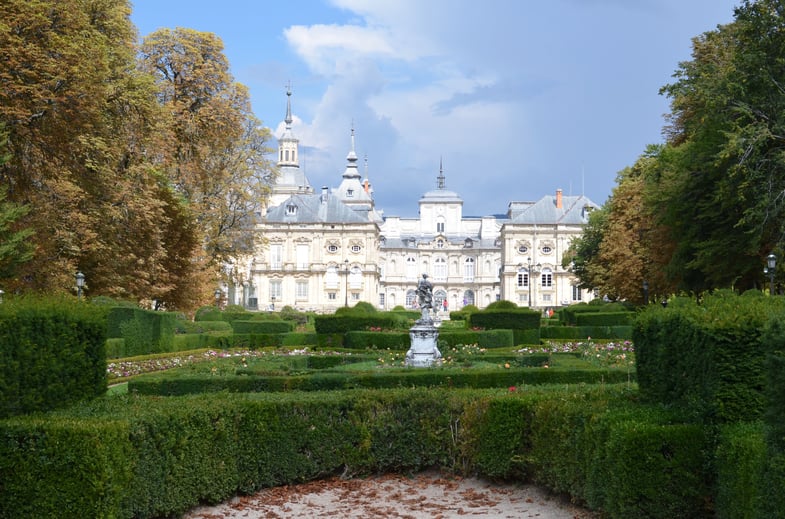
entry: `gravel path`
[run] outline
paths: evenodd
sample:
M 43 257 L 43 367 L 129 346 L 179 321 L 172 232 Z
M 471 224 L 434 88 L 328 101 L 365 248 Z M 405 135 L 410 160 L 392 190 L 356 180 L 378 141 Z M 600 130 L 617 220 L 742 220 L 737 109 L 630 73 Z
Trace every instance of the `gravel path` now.
M 255 495 L 238 497 L 220 505 L 199 507 L 184 515 L 182 519 L 200 519 L 315 518 L 320 517 L 378 519 L 438 519 L 474 517 L 508 519 L 532 518 L 543 519 L 597 519 L 599 515 L 575 506 L 534 486 L 510 484 L 501 485 L 474 478 L 445 477 L 437 473 L 424 473 L 411 477 L 388 475 L 363 479 L 346 479 L 334 478 L 296 485 L 264 489 Z

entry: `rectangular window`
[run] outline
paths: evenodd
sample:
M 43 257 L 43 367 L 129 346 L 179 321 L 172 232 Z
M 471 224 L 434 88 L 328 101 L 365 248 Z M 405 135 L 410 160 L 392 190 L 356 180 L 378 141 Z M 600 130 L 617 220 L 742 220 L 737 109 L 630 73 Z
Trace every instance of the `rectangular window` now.
M 281 269 L 283 260 L 283 246 L 279 244 L 274 244 L 270 246 L 270 265 L 272 269 Z
M 443 222 L 438 222 L 437 225 L 437 233 L 444 233 L 445 225 Z
M 299 300 L 308 299 L 308 281 L 296 281 L 296 298 Z
M 520 293 L 522 294 L 519 294 L 519 302 L 522 303 L 526 303 L 528 300 L 528 294 L 524 293 Z
M 549 303 L 551 300 L 551 294 L 543 294 L 542 297 L 543 302 L 545 302 Z
M 328 300 L 329 300 L 333 301 L 337 299 L 336 294 L 335 292 L 329 292 L 328 295 Z
M 280 301 L 282 295 L 281 280 L 271 280 L 269 285 L 269 289 L 271 300 L 275 299 Z
M 385 295 L 384 293 L 380 293 L 379 296 L 379 307 L 381 308 L 385 308 Z
M 354 301 L 359 301 L 360 297 L 360 293 L 356 292 L 353 292 L 351 295 L 351 299 Z
M 299 270 L 307 270 L 309 267 L 309 246 L 304 244 L 298 244 L 296 247 L 296 268 Z
M 524 272 L 519 272 L 517 276 L 517 286 L 520 287 L 528 287 L 529 285 L 529 274 Z
M 577 286 L 576 285 L 572 285 L 572 300 L 575 301 L 581 301 L 582 299 L 582 293 L 581 289 Z
M 552 285 L 552 274 L 550 273 L 543 273 L 541 277 L 541 283 L 542 287 L 551 287 Z

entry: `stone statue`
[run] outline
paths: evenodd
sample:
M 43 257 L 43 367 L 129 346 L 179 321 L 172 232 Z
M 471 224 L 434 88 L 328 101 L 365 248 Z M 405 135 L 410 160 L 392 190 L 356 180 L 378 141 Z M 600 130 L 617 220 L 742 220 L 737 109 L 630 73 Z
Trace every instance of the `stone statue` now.
M 428 367 L 442 362 L 442 356 L 437 347 L 438 329 L 430 313 L 433 309 L 433 285 L 428 279 L 428 274 L 423 274 L 417 285 L 416 293 L 422 313 L 421 318 L 416 320 L 414 325 L 410 330 L 410 339 L 411 345 L 405 357 L 405 365 L 416 367 Z
M 433 286 L 431 282 L 428 281 L 428 275 L 424 273 L 418 284 L 416 292 L 418 297 L 418 303 L 421 309 L 432 309 L 432 290 Z

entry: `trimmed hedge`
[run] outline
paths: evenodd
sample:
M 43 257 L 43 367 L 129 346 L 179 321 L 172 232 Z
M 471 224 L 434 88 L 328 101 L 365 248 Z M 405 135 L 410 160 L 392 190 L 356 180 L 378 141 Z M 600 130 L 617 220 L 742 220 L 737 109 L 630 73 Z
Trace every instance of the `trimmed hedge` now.
M 766 488 L 763 478 L 767 455 L 764 437 L 764 428 L 761 422 L 742 422 L 721 427 L 714 463 L 717 473 L 716 496 L 715 500 L 718 519 L 727 519 L 767 517 L 777 517 L 763 514 L 761 489 Z
M 609 519 L 692 517 L 780 517 L 750 514 L 748 503 L 754 500 L 756 465 L 761 455 L 761 426 L 723 428 L 716 452 L 707 429 L 681 421 L 685 418 L 663 408 L 639 406 L 637 392 L 624 385 L 517 387 L 513 390 L 403 389 L 380 391 L 361 390 L 320 393 L 220 394 L 165 398 L 130 395 L 101 399 L 44 417 L 0 420 L 0 518 L 83 517 L 147 518 L 176 516 L 199 504 L 221 502 L 236 493 L 254 493 L 261 488 L 312 480 L 341 472 L 349 476 L 392 471 L 411 472 L 436 467 L 465 474 L 538 483 L 594 509 Z M 719 479 L 726 492 L 713 509 L 711 467 L 723 467 Z M 760 489 L 760 494 L 781 492 L 782 487 Z
M 82 303 L 70 298 L 39 299 L 34 297 L 7 301 L 0 305 L 0 418 L 62 407 L 104 394 L 107 388 L 106 365 L 106 315 L 105 308 Z
M 552 368 L 535 369 L 527 367 L 508 368 L 438 369 L 422 369 L 406 368 L 359 373 L 349 372 L 319 372 L 287 376 L 269 375 L 266 370 L 258 371 L 251 368 L 237 370 L 237 376 L 221 376 L 196 374 L 174 375 L 162 374 L 158 376 L 133 379 L 128 382 L 129 391 L 147 395 L 176 396 L 189 394 L 228 391 L 238 393 L 249 392 L 316 391 L 353 388 L 386 389 L 401 387 L 437 387 L 506 388 L 520 385 L 621 383 L 631 381 L 630 374 L 623 370 L 600 369 L 565 370 Z M 514 366 L 528 365 L 526 361 L 517 362 L 513 356 L 509 362 Z
M 124 338 L 124 356 L 135 356 L 153 353 L 173 352 L 173 338 L 177 325 L 177 315 L 172 313 L 152 311 L 139 308 L 121 307 L 111 307 L 107 319 L 107 334 L 109 338 Z
M 294 327 L 293 323 L 287 321 L 277 320 L 238 320 L 231 321 L 231 326 L 235 334 L 266 334 L 287 333 L 293 331 Z
M 482 348 L 511 347 L 515 345 L 512 330 L 462 331 L 447 330 L 439 333 L 438 342 L 440 346 L 451 346 L 475 344 Z M 397 350 L 404 351 L 408 350 L 411 344 L 410 332 L 384 332 L 350 331 L 345 333 L 342 346 L 351 349 L 367 349 L 372 348 Z
M 764 405 L 765 355 L 768 347 L 762 339 L 762 333 L 768 321 L 782 319 L 785 314 L 785 302 L 782 298 L 742 297 L 722 292 L 706 297 L 700 306 L 689 300 L 682 300 L 663 309 L 653 306 L 640 314 L 633 329 L 638 377 L 643 396 L 653 401 L 677 405 L 689 410 L 696 419 L 711 422 L 728 423 L 738 421 L 754 421 L 762 417 Z
M 352 314 L 351 309 L 342 315 L 319 315 L 314 318 L 314 323 L 315 331 L 320 334 L 328 334 L 345 333 L 351 331 L 363 331 L 373 327 L 388 329 L 407 329 L 409 326 L 409 321 L 404 313 L 398 312 L 379 312 L 371 315 L 362 313 Z
M 623 312 L 601 312 L 581 313 L 575 314 L 577 326 L 601 326 L 605 327 L 620 326 L 631 326 L 635 316 L 634 312 L 625 311 Z
M 580 303 L 561 308 L 558 313 L 559 318 L 564 324 L 573 326 L 578 324 L 578 315 L 590 313 L 601 313 L 616 312 L 631 311 L 620 303 L 595 303 L 593 300 L 592 303 Z
M 521 308 L 517 309 L 508 309 L 488 310 L 471 313 L 468 318 L 468 326 L 486 329 L 536 329 L 540 327 L 540 323 L 541 315 L 539 311 L 534 311 L 527 308 Z
M 568 340 L 585 340 L 590 337 L 594 339 L 625 340 L 632 340 L 633 326 L 555 326 L 551 325 L 540 328 L 540 338 L 545 339 Z

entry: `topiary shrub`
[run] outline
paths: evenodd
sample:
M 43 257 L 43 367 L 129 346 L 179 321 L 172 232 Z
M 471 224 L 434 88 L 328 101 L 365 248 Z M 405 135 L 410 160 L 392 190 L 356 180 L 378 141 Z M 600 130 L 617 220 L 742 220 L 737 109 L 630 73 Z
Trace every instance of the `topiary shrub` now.
M 500 301 L 495 301 L 487 306 L 485 310 L 502 310 L 517 309 L 518 305 L 511 301 L 505 300 L 498 300 Z

